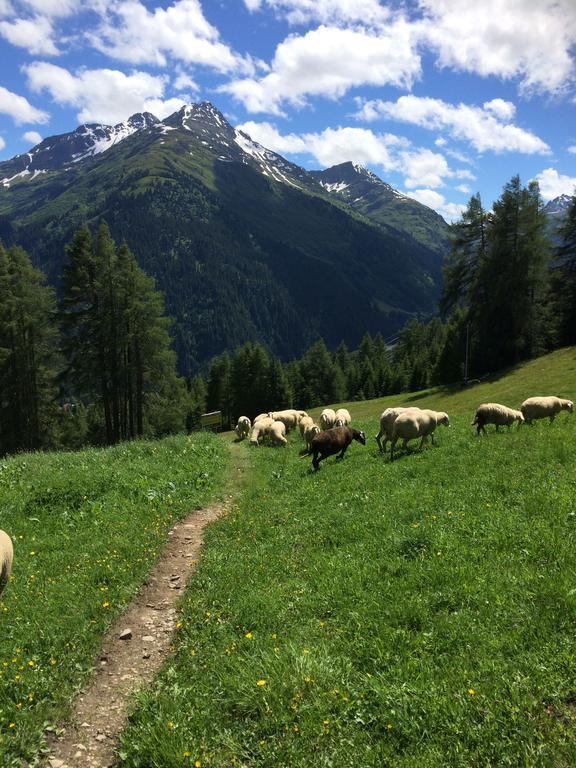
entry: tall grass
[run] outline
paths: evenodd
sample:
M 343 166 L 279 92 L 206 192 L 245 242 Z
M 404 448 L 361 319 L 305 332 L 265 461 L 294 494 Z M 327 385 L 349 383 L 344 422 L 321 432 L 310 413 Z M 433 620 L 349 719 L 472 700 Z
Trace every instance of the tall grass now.
M 574 394 L 576 379 L 562 380 L 576 359 L 573 351 L 547 360 L 548 368 L 530 364 L 495 383 L 457 393 L 433 392 L 421 403 L 451 412 L 453 426 L 437 431 L 438 446 L 402 454 L 393 462 L 378 453 L 374 439 L 382 401 L 362 406 L 371 411 L 358 421 L 370 437 L 366 447 L 353 443 L 344 461 L 326 460 L 317 474 L 310 471 L 310 459 L 298 459 L 299 439 L 293 434 L 285 450 L 243 447 L 252 463 L 252 480 L 229 515 L 209 528 L 200 569 L 183 602 L 177 649 L 153 688 L 139 696 L 121 747 L 121 765 L 125 768 L 160 766 L 363 766 L 570 766 L 576 763 L 576 495 L 576 447 L 574 418 L 562 413 L 552 425 L 545 423 L 477 437 L 470 423 L 476 404 L 494 399 L 514 405 L 533 393 Z
M 205 503 L 219 487 L 227 458 L 225 446 L 212 435 L 198 435 L 193 438 L 179 437 L 156 442 L 137 442 L 103 450 L 88 450 L 76 453 L 28 454 L 0 461 L 0 526 L 13 536 L 15 552 L 13 576 L 0 602 L 0 766 L 23 766 L 22 760 L 32 760 L 41 746 L 44 727 L 53 727 L 69 710 L 70 699 L 89 673 L 104 630 L 132 598 L 165 541 L 169 527 L 177 519 Z

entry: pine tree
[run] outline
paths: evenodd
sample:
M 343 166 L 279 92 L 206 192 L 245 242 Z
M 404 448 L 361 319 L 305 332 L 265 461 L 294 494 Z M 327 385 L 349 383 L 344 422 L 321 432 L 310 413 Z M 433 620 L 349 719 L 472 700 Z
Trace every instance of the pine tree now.
M 551 285 L 551 304 L 555 321 L 555 342 L 560 345 L 571 345 L 576 344 L 576 195 L 574 195 L 569 206 L 564 224 L 560 231 L 561 243 L 557 249 L 556 256 L 557 266 L 552 270 Z
M 58 345 L 57 332 L 54 321 L 55 303 L 52 289 L 44 285 L 44 275 L 33 267 L 26 253 L 16 245 L 6 252 L 0 244 L 0 392 L 0 453 L 9 453 L 19 450 L 34 450 L 51 444 L 56 413 L 55 398 L 55 379 L 59 362 L 57 352 Z

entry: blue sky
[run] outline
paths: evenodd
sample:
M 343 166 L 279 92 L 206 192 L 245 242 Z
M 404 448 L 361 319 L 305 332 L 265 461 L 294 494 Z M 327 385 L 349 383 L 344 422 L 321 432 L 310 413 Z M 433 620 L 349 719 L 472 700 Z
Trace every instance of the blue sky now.
M 118 123 L 138 111 L 149 110 L 162 119 L 186 102 L 208 100 L 253 138 L 310 170 L 349 160 L 364 164 L 393 186 L 437 210 L 448 219 L 457 218 L 472 193 L 480 192 L 486 208 L 500 195 L 503 185 L 517 172 L 524 182 L 537 178 L 545 200 L 576 189 L 576 0 L 319 0 L 0 0 L 0 161 L 21 153 L 48 136 L 69 131 L 82 122 Z

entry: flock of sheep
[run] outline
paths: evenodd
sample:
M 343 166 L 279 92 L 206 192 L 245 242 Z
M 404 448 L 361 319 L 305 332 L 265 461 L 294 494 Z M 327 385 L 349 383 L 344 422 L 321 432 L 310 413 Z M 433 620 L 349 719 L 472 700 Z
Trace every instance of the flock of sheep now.
M 319 461 L 327 456 L 337 454 L 341 457 L 353 439 L 365 444 L 365 434 L 349 427 L 351 420 L 349 411 L 343 408 L 336 410 L 325 408 L 320 415 L 320 426 L 303 410 L 291 409 L 259 414 L 252 423 L 247 416 L 240 416 L 235 429 L 238 441 L 249 437 L 251 445 L 257 445 L 267 434 L 275 445 L 287 444 L 286 432 L 299 426 L 300 433 L 306 444 L 307 449 L 304 455 L 313 455 L 313 468 L 318 469 Z M 403 440 L 404 449 L 410 440 L 420 438 L 420 448 L 429 436 L 434 444 L 434 431 L 438 425 L 450 426 L 449 416 L 445 413 L 416 407 L 386 408 L 380 417 L 380 429 L 376 437 L 380 451 L 384 452 L 389 441 L 392 460 L 397 440 Z M 561 410 L 573 411 L 573 401 L 551 396 L 527 398 L 518 411 L 497 403 L 485 403 L 478 407 L 472 425 L 477 427 L 477 433 L 484 432 L 487 424 L 494 424 L 497 430 L 504 425 L 510 427 L 514 422 L 531 424 L 534 420 L 548 418 L 552 421 Z
M 314 470 L 318 469 L 320 460 L 332 455 L 342 458 L 353 439 L 365 445 L 366 439 L 363 432 L 350 427 L 351 418 L 348 410 L 341 408 L 337 410 L 326 408 L 321 413 L 319 426 L 304 410 L 289 409 L 257 415 L 253 425 L 246 415 L 239 418 L 235 430 L 238 440 L 250 437 L 250 443 L 256 445 L 267 434 L 276 445 L 287 444 L 286 434 L 288 430 L 298 427 L 307 447 L 303 455 L 312 457 Z M 380 429 L 376 437 L 380 452 L 386 451 L 387 442 L 391 443 L 391 459 L 398 440 L 402 440 L 405 448 L 410 440 L 420 438 L 420 448 L 429 436 L 434 443 L 434 431 L 438 425 L 450 426 L 447 413 L 413 407 L 387 408 L 380 416 Z M 564 410 L 572 413 L 574 406 L 572 401 L 552 396 L 529 398 L 523 402 L 518 411 L 496 403 L 486 403 L 478 407 L 472 425 L 477 427 L 477 433 L 484 432 L 486 424 L 494 424 L 497 431 L 499 426 L 526 423 L 531 423 L 535 420 L 547 418 L 552 422 L 557 414 Z M 8 581 L 12 568 L 13 546 L 9 535 L 0 529 L 0 596 Z

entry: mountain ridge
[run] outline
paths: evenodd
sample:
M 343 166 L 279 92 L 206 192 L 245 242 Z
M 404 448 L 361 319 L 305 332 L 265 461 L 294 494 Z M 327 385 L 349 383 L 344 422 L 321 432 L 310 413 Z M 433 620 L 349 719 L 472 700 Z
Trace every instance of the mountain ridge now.
M 357 343 L 365 331 L 394 333 L 409 317 L 434 312 L 441 279 L 442 246 L 433 248 L 384 217 L 385 198 L 401 199 L 390 186 L 359 166 L 351 168 L 377 197 L 376 219 L 334 190 L 326 189 L 327 182 L 264 147 L 230 124 L 210 102 L 185 106 L 161 122 L 151 115 L 138 115 L 107 129 L 93 125 L 41 142 L 42 152 L 27 153 L 28 164 L 13 181 L 5 172 L 7 164 L 0 164 L 0 204 L 0 232 L 24 246 L 56 286 L 64 261 L 64 246 L 79 225 L 106 219 L 116 240 L 126 239 L 142 265 L 165 293 L 168 313 L 175 318 L 174 333 L 181 371 L 189 373 L 215 354 L 249 340 L 261 341 L 285 360 L 300 353 L 320 335 L 331 345 Z M 48 169 L 40 167 L 43 157 L 53 164 Z M 30 154 L 37 164 L 30 167 Z

